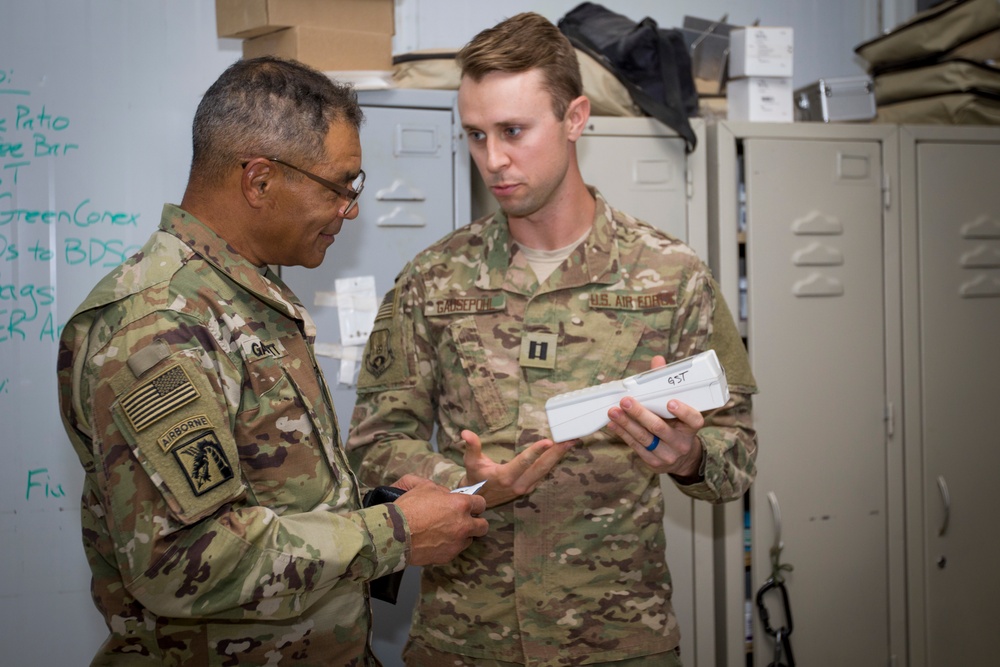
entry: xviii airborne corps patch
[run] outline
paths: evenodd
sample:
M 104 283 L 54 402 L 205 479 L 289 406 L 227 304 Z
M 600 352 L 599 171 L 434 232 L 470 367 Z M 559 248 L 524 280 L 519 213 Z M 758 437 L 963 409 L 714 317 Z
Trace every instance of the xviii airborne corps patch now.
M 233 470 L 221 445 L 213 430 L 173 450 L 173 454 L 180 465 L 194 494 L 200 496 L 223 483 L 233 478 Z

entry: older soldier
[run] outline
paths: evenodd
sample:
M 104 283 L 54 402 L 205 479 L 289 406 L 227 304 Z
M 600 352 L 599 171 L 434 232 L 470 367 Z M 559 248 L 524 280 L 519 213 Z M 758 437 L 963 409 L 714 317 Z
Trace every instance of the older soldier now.
M 752 428 L 750 394 L 757 391 L 739 335 L 707 267 L 680 241 L 611 207 L 580 175 L 575 148 L 590 114 L 572 46 L 549 21 L 528 12 L 477 35 L 459 54 L 462 73 L 458 104 L 474 161 L 501 210 L 453 233 L 419 254 L 402 273 L 385 301 L 367 349 L 347 451 L 361 478 L 371 484 L 407 471 L 418 471 L 447 486 L 484 480 L 491 532 L 448 565 L 423 568 L 422 594 L 404 655 L 408 665 L 427 667 L 523 665 L 678 665 L 679 630 L 671 605 L 671 581 L 665 558 L 660 473 L 669 473 L 685 495 L 716 503 L 741 497 L 755 476 L 756 435 Z M 727 371 L 732 401 L 706 416 L 673 399 L 667 406 L 676 419 L 665 421 L 628 397 L 609 411 L 611 425 L 573 447 L 552 444 L 543 404 L 553 395 L 632 374 L 714 348 Z M 437 448 L 427 441 L 437 426 Z
M 82 510 L 84 546 L 93 572 L 92 592 L 110 632 L 94 664 L 247 665 L 378 665 L 370 649 L 370 607 L 366 582 L 411 564 L 445 563 L 487 530 L 483 498 L 456 494 L 426 480 L 408 476 L 397 485 L 409 491 L 395 503 L 362 510 L 359 489 L 343 451 L 333 405 L 313 352 L 315 326 L 303 306 L 268 265 L 319 266 L 346 218 L 354 219 L 364 178 L 358 129 L 363 117 L 352 89 L 296 63 L 267 58 L 236 62 L 205 94 L 194 119 L 191 177 L 180 206 L 165 205 L 160 226 L 140 252 L 106 277 L 92 292 L 66 326 L 59 355 L 60 404 L 66 428 L 86 473 Z

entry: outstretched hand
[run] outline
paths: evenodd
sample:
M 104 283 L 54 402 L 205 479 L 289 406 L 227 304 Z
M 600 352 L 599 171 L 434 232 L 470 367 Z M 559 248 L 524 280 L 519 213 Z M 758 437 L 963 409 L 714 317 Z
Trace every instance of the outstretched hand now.
M 703 454 L 701 442 L 696 436 L 705 423 L 704 417 L 699 411 L 674 398 L 667 403 L 667 410 L 676 417 L 666 420 L 642 406 L 640 402 L 630 397 L 624 397 L 618 405 L 610 408 L 608 414 L 610 421 L 608 428 L 628 444 L 645 463 L 658 473 L 668 473 L 681 477 L 694 477 L 698 475 Z M 666 364 L 665 357 L 658 355 L 653 358 L 650 368 L 659 368 Z
M 460 435 L 466 444 L 464 456 L 466 475 L 465 485 L 471 485 L 485 480 L 486 484 L 476 493 L 486 499 L 487 507 L 493 507 L 510 501 L 534 490 L 537 486 L 573 445 L 577 444 L 580 440 L 572 440 L 561 443 L 555 443 L 550 439 L 543 439 L 533 444 L 506 463 L 497 463 L 484 454 L 479 436 L 470 430 L 463 430 Z

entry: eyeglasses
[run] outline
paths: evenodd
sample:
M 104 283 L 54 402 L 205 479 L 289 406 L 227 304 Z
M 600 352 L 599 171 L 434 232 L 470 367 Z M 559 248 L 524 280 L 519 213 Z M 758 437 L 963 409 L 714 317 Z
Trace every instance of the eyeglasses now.
M 346 199 L 348 203 L 343 212 L 345 216 L 355 207 L 360 196 L 363 190 L 366 176 L 364 171 L 361 169 L 349 188 L 336 184 L 308 171 L 277 158 L 271 157 L 265 158 L 294 170 L 300 173 L 337 194 Z

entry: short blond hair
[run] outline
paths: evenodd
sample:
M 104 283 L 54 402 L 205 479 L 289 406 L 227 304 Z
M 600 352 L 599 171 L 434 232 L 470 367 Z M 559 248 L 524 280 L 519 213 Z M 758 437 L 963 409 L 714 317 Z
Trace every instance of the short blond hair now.
M 493 27 L 480 32 L 456 54 L 463 78 L 467 76 L 478 82 L 490 72 L 520 73 L 533 69 L 541 69 L 546 89 L 552 99 L 553 111 L 558 119 L 563 119 L 571 102 L 583 94 L 583 86 L 575 48 L 554 24 L 537 13 L 524 12 L 507 19 Z

